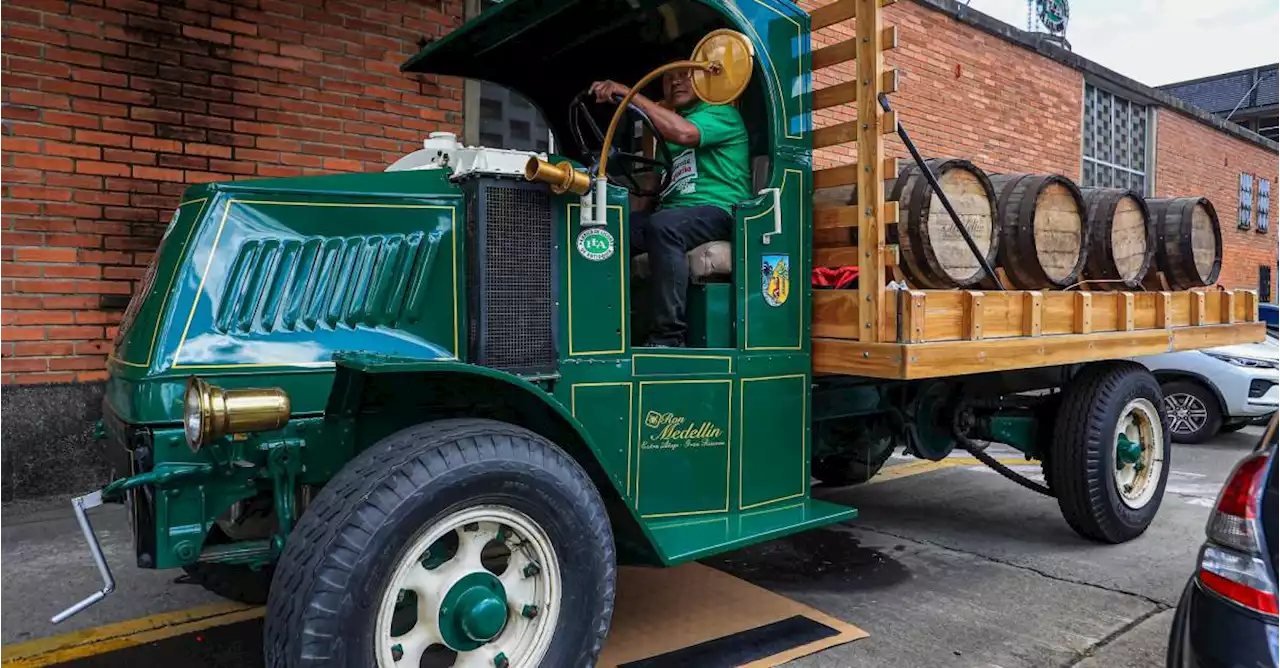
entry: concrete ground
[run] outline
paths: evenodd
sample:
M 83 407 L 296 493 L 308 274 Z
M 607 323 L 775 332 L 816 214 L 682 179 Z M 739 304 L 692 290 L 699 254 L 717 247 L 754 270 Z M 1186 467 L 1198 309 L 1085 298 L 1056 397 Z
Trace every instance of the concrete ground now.
M 1106 546 L 1081 540 L 1062 521 L 1055 501 L 1013 485 L 986 468 L 960 459 L 939 467 L 897 458 L 871 485 L 816 491 L 814 496 L 858 507 L 858 520 L 729 553 L 705 562 L 864 628 L 871 637 L 792 662 L 796 667 L 891 666 L 1105 666 L 1109 668 L 1161 665 L 1174 605 L 1194 566 L 1208 512 L 1231 467 L 1250 450 L 1260 431 L 1250 428 L 1198 446 L 1175 445 L 1167 494 L 1155 522 L 1144 536 L 1124 545 Z M 181 573 L 148 571 L 131 567 L 130 535 L 122 506 L 95 509 L 93 518 L 116 572 L 118 593 L 61 626 L 50 626 L 49 615 L 101 586 L 65 501 L 4 505 L 0 545 L 3 582 L 0 626 L 6 665 L 15 644 L 81 629 L 88 638 L 155 627 L 144 620 L 116 626 L 109 632 L 89 628 L 144 617 L 167 620 L 192 618 L 228 609 L 197 586 L 182 583 Z M 202 631 L 199 652 L 182 654 L 186 666 L 258 665 L 259 622 L 232 616 L 236 624 Z M 61 654 L 75 666 L 143 665 L 163 660 L 137 653 L 146 647 L 89 657 L 82 651 Z M 1024 472 L 1038 476 L 1038 466 L 1028 466 Z M 1016 454 L 992 449 L 1001 459 Z

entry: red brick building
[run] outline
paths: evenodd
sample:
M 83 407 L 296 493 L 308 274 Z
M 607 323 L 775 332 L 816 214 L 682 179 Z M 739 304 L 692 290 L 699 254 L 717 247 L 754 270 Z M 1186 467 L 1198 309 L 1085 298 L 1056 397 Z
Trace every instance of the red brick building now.
M 59 421 L 7 420 L 4 427 L 5 497 L 33 478 L 14 466 L 10 452 L 26 443 L 86 450 L 113 331 L 185 186 L 205 181 L 383 169 L 437 129 L 458 132 L 467 138 L 528 135 L 527 121 L 511 119 L 510 135 L 490 127 L 498 124 L 482 87 L 450 78 L 400 74 L 397 66 L 424 43 L 449 31 L 481 5 L 478 0 L 8 0 L 3 13 L 3 225 L 0 235 L 0 369 L 6 415 L 58 411 Z M 1221 281 L 1227 287 L 1258 288 L 1261 267 L 1273 277 L 1264 292 L 1273 300 L 1277 245 L 1273 230 L 1263 233 L 1255 196 L 1247 229 L 1237 225 L 1243 174 L 1254 184 L 1277 182 L 1277 144 L 949 0 L 901 1 L 887 9 L 887 22 L 898 26 L 899 46 L 886 60 L 901 71 L 900 92 L 893 98 L 902 120 L 926 155 L 965 157 L 992 171 L 1045 171 L 1065 174 L 1085 185 L 1118 178 L 1154 196 L 1205 194 L 1217 205 L 1228 250 Z M 815 47 L 852 36 L 851 26 L 835 26 L 815 36 Z M 825 87 L 849 75 L 838 67 L 815 73 L 815 87 Z M 1127 131 L 1122 160 L 1103 139 Z M 818 113 L 818 126 L 847 119 L 837 108 Z M 843 160 L 838 147 L 818 154 L 819 166 Z M 1125 127 L 1114 125 L 1114 111 L 1123 108 Z

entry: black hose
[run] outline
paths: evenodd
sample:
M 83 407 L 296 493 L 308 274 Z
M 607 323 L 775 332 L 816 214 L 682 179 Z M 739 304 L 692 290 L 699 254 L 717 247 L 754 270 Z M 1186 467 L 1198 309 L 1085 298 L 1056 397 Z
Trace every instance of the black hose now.
M 954 434 L 964 450 L 968 452 L 981 462 L 1004 477 L 1032 491 L 1051 497 L 1055 496 L 1047 486 L 1028 479 L 1005 466 L 986 453 L 973 442 L 962 434 Z
M 1002 292 L 1006 289 L 985 257 L 977 246 L 969 231 L 964 226 L 936 178 L 902 125 L 899 121 L 896 125 L 896 132 L 921 170 L 922 174 L 940 200 L 944 208 L 984 272 Z M 882 93 L 878 97 L 880 105 L 885 112 L 892 111 L 886 95 Z

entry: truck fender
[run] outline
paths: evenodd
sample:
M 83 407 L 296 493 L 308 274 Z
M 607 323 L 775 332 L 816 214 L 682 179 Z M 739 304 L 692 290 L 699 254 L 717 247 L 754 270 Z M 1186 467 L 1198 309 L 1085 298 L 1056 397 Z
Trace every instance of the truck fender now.
M 660 563 L 655 542 L 624 497 L 624 493 L 607 474 L 599 459 L 600 449 L 580 422 L 552 395 L 528 380 L 503 371 L 452 360 L 415 360 L 360 354 L 335 356 L 337 373 L 326 413 L 331 416 L 354 415 L 367 395 L 381 386 L 385 388 L 393 376 L 395 388 L 405 388 L 409 382 L 422 387 L 438 386 L 453 394 L 468 386 L 482 388 L 484 396 L 498 400 L 509 412 L 497 418 L 531 430 L 547 438 L 566 451 L 584 469 L 595 485 L 607 508 L 620 554 L 643 562 Z M 468 416 L 464 410 L 433 416 L 439 419 Z M 424 421 L 420 414 L 407 415 L 405 427 Z

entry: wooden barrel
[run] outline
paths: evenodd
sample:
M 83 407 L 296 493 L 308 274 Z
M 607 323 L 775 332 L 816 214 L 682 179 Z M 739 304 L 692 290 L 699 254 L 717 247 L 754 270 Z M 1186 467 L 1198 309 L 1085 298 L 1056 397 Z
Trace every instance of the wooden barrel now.
M 1014 287 L 1026 289 L 1063 288 L 1077 283 L 1086 258 L 1088 240 L 1084 202 L 1077 186 L 1064 176 L 1048 174 L 1004 174 L 991 176 L 991 183 L 997 195 L 997 222 L 999 233 L 999 262 Z
M 1111 188 L 1084 188 L 1082 194 L 1085 204 L 1090 241 L 1083 273 L 1083 279 L 1097 282 L 1088 284 L 1090 289 L 1109 290 L 1130 290 L 1139 287 L 1147 274 L 1155 253 L 1155 224 L 1145 201 L 1137 194 L 1127 189 Z
M 900 252 L 900 266 L 911 287 L 939 289 L 971 286 L 983 280 L 985 275 L 978 261 L 927 181 L 915 165 L 911 164 L 901 171 L 890 192 L 889 199 L 899 201 L 900 215 L 897 236 Z M 996 217 L 995 194 L 990 181 L 983 171 L 968 161 L 957 159 L 931 159 L 926 161 L 962 222 L 987 261 L 994 266 L 999 246 L 999 237 L 994 227 Z
M 1204 197 L 1184 197 L 1180 198 L 1153 198 L 1146 200 L 1156 228 L 1156 262 L 1172 289 L 1181 290 L 1208 286 L 1216 282 L 1221 268 L 1222 254 L 1222 241 L 1219 221 L 1212 203 Z

